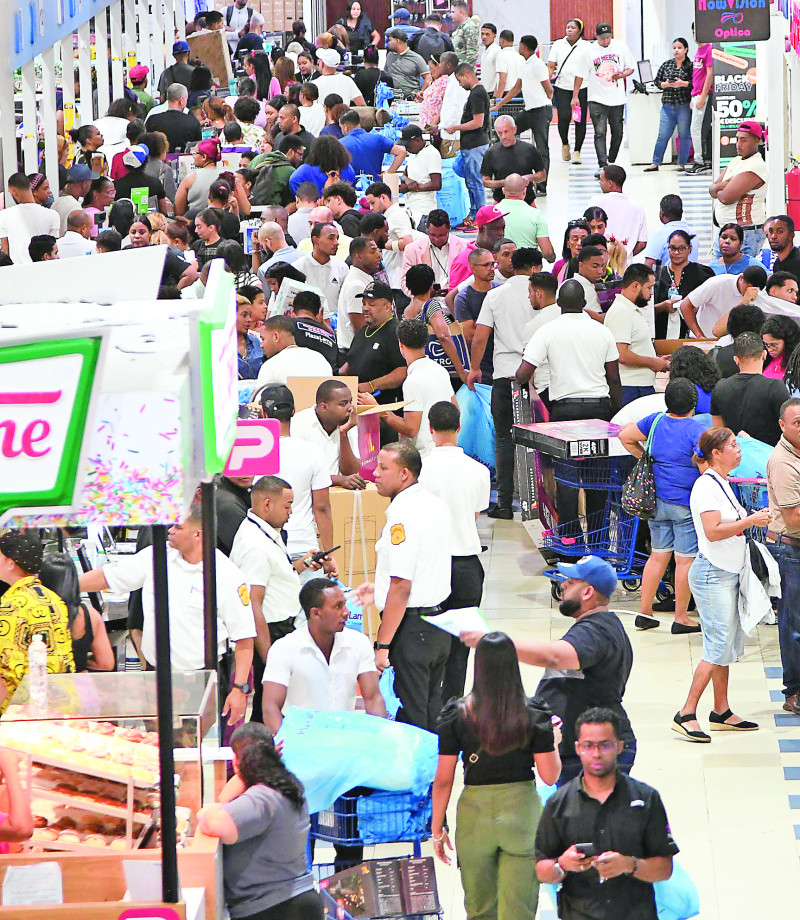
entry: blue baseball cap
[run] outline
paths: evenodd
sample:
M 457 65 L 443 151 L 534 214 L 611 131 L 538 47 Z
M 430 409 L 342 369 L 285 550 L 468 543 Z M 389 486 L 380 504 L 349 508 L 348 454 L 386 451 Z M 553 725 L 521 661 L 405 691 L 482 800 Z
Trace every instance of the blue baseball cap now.
M 392 19 L 405 21 L 410 19 L 410 12 L 406 9 L 401 7 L 395 10 L 391 17 Z
M 99 178 L 99 174 L 95 173 L 86 165 L 82 163 L 78 163 L 73 165 L 67 172 L 67 182 L 75 183 L 93 180 Z
M 188 42 L 180 40 L 174 43 L 172 49 L 172 54 L 184 53 L 189 52 L 190 48 Z
M 604 596 L 610 598 L 613 594 L 617 586 L 617 576 L 613 567 L 606 561 L 596 556 L 590 556 L 582 557 L 577 563 L 570 564 L 564 563 L 558 563 L 557 568 L 559 572 L 568 578 L 584 581 L 591 585 L 597 591 Z

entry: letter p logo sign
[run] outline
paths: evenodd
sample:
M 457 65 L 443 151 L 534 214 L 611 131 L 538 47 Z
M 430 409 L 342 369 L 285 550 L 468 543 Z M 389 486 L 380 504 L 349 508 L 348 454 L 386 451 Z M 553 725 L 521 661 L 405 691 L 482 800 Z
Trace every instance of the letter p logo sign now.
M 223 474 L 230 477 L 245 477 L 275 474 L 279 471 L 279 452 L 280 422 L 275 419 L 265 419 L 261 420 L 238 420 L 236 438 Z

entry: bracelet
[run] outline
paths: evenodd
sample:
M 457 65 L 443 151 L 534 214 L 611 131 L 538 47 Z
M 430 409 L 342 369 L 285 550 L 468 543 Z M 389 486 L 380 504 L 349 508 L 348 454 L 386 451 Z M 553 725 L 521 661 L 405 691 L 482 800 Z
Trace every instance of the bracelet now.
M 433 834 L 431 835 L 431 839 L 432 839 L 434 843 L 441 843 L 443 840 L 445 835 L 445 831 L 443 830 L 441 835 L 437 836 Z
M 633 863 L 633 867 L 632 871 L 627 874 L 631 877 L 635 877 L 638 867 L 638 860 L 636 856 L 632 856 Z
M 370 388 L 370 392 L 373 393 L 375 392 L 375 388 L 374 383 L 373 381 L 368 381 L 368 384 Z
M 400 246 L 398 240 L 392 240 L 389 245 L 390 250 L 395 253 L 400 251 Z

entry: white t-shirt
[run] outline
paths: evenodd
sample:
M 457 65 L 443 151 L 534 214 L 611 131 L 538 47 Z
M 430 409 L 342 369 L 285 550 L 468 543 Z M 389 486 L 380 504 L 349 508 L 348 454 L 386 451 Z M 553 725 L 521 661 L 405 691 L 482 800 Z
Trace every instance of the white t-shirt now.
M 491 97 L 497 85 L 497 77 L 496 60 L 501 48 L 496 42 L 484 49 L 480 62 L 480 81 Z
M 342 97 L 343 101 L 349 105 L 353 104 L 356 98 L 362 96 L 361 91 L 352 78 L 342 73 L 335 73 L 337 74 L 322 75 L 311 81 L 317 85 L 319 92 L 319 99 L 324 100 L 329 94 L 336 94 Z
M 696 309 L 696 320 L 705 337 L 713 338 L 713 328 L 717 321 L 737 305 L 742 300 L 738 287 L 739 276 L 725 274 L 709 278 L 691 293 L 688 298 Z
M 524 64 L 524 60 L 517 50 L 513 46 L 509 46 L 500 49 L 495 62 L 498 79 L 498 86 L 501 73 L 506 75 L 503 93 L 507 93 L 514 85 L 519 78 Z
M 67 231 L 67 217 L 73 212 L 81 209 L 81 204 L 78 199 L 71 195 L 63 194 L 56 198 L 50 210 L 58 214 L 60 219 L 60 226 L 59 231 L 56 235 L 61 236 Z
M 617 344 L 626 344 L 634 354 L 653 359 L 656 355 L 650 330 L 639 309 L 627 298 L 619 293 L 606 314 L 604 324 L 614 337 Z M 620 380 L 622 386 L 652 386 L 655 379 L 655 372 L 647 367 L 637 367 L 627 366 L 620 362 Z
M 32 263 L 27 247 L 33 236 L 46 234 L 59 238 L 61 231 L 59 213 L 35 203 L 23 203 L 10 206 L 0 212 L 0 237 L 8 240 L 8 255 L 15 264 Z
M 596 312 L 601 312 L 601 308 L 595 287 L 591 282 L 578 272 L 570 279 L 577 281 L 584 289 L 586 303 L 584 309 Z
M 608 106 L 618 106 L 626 104 L 625 79 L 613 80 L 613 75 L 635 67 L 635 63 L 632 53 L 625 43 L 612 38 L 608 46 L 603 48 L 596 41 L 589 44 L 587 59 L 588 75 L 586 82 L 588 89 L 588 101 L 593 101 Z
M 460 86 L 454 72 L 448 78 L 440 112 L 441 135 L 443 139 L 451 139 L 458 138 L 460 131 L 452 134 L 444 130 L 444 126 L 460 124 L 465 104 L 470 92 Z
M 287 548 L 290 554 L 302 553 L 318 548 L 317 531 L 313 510 L 312 491 L 329 488 L 332 484 L 327 461 L 322 451 L 317 445 L 296 437 L 281 437 L 279 446 L 280 456 L 280 467 L 277 475 L 290 483 L 294 493 L 292 512 L 285 528 L 288 537 Z
M 623 406 L 611 419 L 612 423 L 623 427 L 628 424 L 638 422 L 652 414 L 666 411 L 666 404 L 663 392 L 641 397 Z
M 299 120 L 302 127 L 316 137 L 325 125 L 325 111 L 322 105 L 316 102 L 309 106 L 299 106 Z
M 407 209 L 399 202 L 395 202 L 383 213 L 388 225 L 389 241 L 398 241 L 410 235 L 414 240 L 420 236 L 414 230 L 411 217 Z M 392 288 L 399 289 L 401 285 L 403 253 L 399 251 L 395 252 L 386 251 L 383 257 L 383 262 Z
M 356 706 L 356 686 L 359 675 L 376 672 L 373 649 L 369 638 L 353 629 L 345 628 L 335 635 L 329 662 L 324 656 L 305 625 L 271 645 L 263 677 L 263 683 L 274 683 L 287 688 L 284 711 L 290 706 L 317 711 L 353 711 Z
M 69 230 L 58 241 L 58 253 L 59 259 L 65 259 L 96 254 L 96 245 L 95 241 L 86 238 L 76 231 Z
M 299 377 L 308 376 L 312 377 L 327 376 L 331 375 L 331 364 L 318 352 L 301 346 L 291 345 L 277 354 L 265 361 L 259 371 L 257 382 L 258 387 L 266 385 L 281 384 L 286 385 L 288 377 Z
M 613 335 L 603 325 L 596 322 L 586 312 L 564 314 L 538 329 L 525 348 L 523 359 L 535 367 L 546 361 L 550 369 L 549 399 L 553 401 L 570 398 L 608 398 L 609 390 L 605 372 L 605 364 L 618 359 L 619 355 Z
M 644 209 L 639 203 L 632 200 L 621 192 L 610 192 L 595 196 L 588 202 L 587 207 L 598 206 L 605 210 L 609 218 L 606 232 L 606 236 L 613 236 L 620 241 L 625 240 L 629 260 L 633 259 L 633 250 L 638 242 L 647 242 L 647 224 Z
M 536 331 L 544 325 L 558 318 L 562 314 L 558 303 L 553 303 L 535 312 L 534 318 L 527 323 L 523 331 L 523 338 L 527 346 Z M 550 378 L 549 364 L 545 363 L 537 367 L 534 374 L 533 383 L 535 390 L 540 393 L 548 389 Z
M 250 586 L 256 586 L 265 588 L 262 610 L 265 622 L 280 622 L 295 617 L 300 612 L 299 593 L 301 586 L 300 577 L 291 562 L 288 551 L 279 532 L 257 516 L 250 510 L 236 532 L 231 550 L 231 560 L 239 567 Z
M 487 467 L 467 456 L 462 448 L 453 446 L 435 447 L 426 455 L 419 481 L 423 488 L 439 497 L 448 508 L 451 526 L 451 541 L 450 548 L 453 556 L 467 556 L 478 555 L 481 551 L 481 540 L 477 529 L 475 515 L 488 507 L 490 499 L 490 473 Z
M 408 580 L 412 583 L 407 607 L 428 607 L 438 605 L 447 598 L 451 591 L 451 526 L 447 508 L 441 500 L 417 483 L 397 493 L 386 511 L 386 523 L 376 544 L 375 603 L 379 610 L 384 610 L 392 576 Z
M 337 313 L 337 325 L 336 330 L 338 347 L 342 349 L 349 349 L 353 340 L 354 332 L 352 324 L 349 318 L 349 314 L 363 314 L 362 300 L 358 295 L 362 294 L 368 285 L 372 283 L 373 277 L 355 266 L 351 266 L 340 292 Z
M 453 392 L 449 373 L 429 357 L 425 356 L 412 362 L 408 367 L 408 375 L 402 386 L 403 398 L 409 402 L 404 408 L 404 412 L 418 412 L 422 414 L 418 433 L 414 441 L 415 446 L 423 457 L 433 450 L 434 444 L 428 422 L 428 412 L 435 403 L 442 401 L 451 401 Z
M 573 92 L 575 77 L 579 76 L 585 79 L 587 74 L 589 49 L 590 43 L 580 38 L 575 45 L 571 45 L 565 37 L 554 42 L 551 47 L 547 63 L 556 63 L 555 78 L 554 86 Z
M 240 39 L 238 33 L 248 24 L 248 16 L 250 16 L 250 25 L 251 31 L 255 31 L 258 26 L 264 27 L 264 20 L 261 14 L 256 10 L 251 7 L 246 6 L 240 9 L 235 4 L 231 4 L 227 9 L 222 10 L 223 16 L 223 27 L 230 26 L 234 31 L 225 33 L 232 53 L 234 53 Z M 230 17 L 230 22 L 228 22 L 228 9 L 232 10 Z
M 319 263 L 312 254 L 306 254 L 294 264 L 299 270 L 305 273 L 307 283 L 318 289 L 324 296 L 323 304 L 324 316 L 328 317 L 337 312 L 340 293 L 349 270 L 346 263 L 335 257 L 331 257 L 327 263 Z
M 720 226 L 729 222 L 734 222 L 742 226 L 762 225 L 766 219 L 766 199 L 768 171 L 765 161 L 759 152 L 744 160 L 738 156 L 732 159 L 723 173 L 723 179 L 729 179 L 746 172 L 751 172 L 763 180 L 762 185 L 732 204 L 725 205 L 715 198 L 713 207 L 716 221 Z
M 545 63 L 536 55 L 532 54 L 523 63 L 521 68 L 522 92 L 525 110 L 543 107 L 551 104 L 542 84 L 545 81 L 549 80 L 549 72 Z
M 494 348 L 493 355 L 494 377 L 512 378 L 518 369 L 526 343 L 523 336 L 524 327 L 534 316 L 534 311 L 528 298 L 528 275 L 514 275 L 505 284 L 488 292 L 484 300 L 476 323 L 492 328 L 494 332 Z
M 746 539 L 743 534 L 712 542 L 706 537 L 702 522 L 702 512 L 719 511 L 721 523 L 727 523 L 742 519 L 748 515 L 745 509 L 740 505 L 727 481 L 712 470 L 704 472 L 696 481 L 690 494 L 690 507 L 693 521 L 697 535 L 699 552 L 715 567 L 731 573 L 739 573 L 744 566 L 746 547 Z
M 329 435 L 317 417 L 315 406 L 299 411 L 291 420 L 291 432 L 292 436 L 311 442 L 321 449 L 328 463 L 328 468 L 331 475 L 340 475 L 340 432 L 338 428 Z M 355 456 L 359 457 L 358 446 L 358 436 L 357 427 L 352 427 L 347 434 L 349 444 Z
M 167 547 L 167 556 L 171 667 L 179 672 L 204 669 L 203 563 L 189 564 L 173 547 Z M 246 579 L 234 563 L 220 551 L 216 549 L 218 655 L 225 654 L 228 639 L 234 642 L 256 636 L 255 626 Z M 143 623 L 142 652 L 148 664 L 156 665 L 155 618 L 153 579 L 153 547 L 148 547 L 133 555 L 116 557 L 102 569 L 111 591 L 118 595 L 142 588 Z
M 298 209 L 288 217 L 287 225 L 288 233 L 297 243 L 310 238 L 310 227 L 309 216 L 314 209 L 314 206 L 307 206 Z
M 405 171 L 408 179 L 426 185 L 430 180 L 432 174 L 442 174 L 442 163 L 441 156 L 438 150 L 431 144 L 427 144 L 418 154 L 409 154 L 405 161 Z M 408 192 L 405 196 L 405 203 L 407 208 L 413 216 L 414 226 L 418 224 L 421 217 L 428 215 L 430 211 L 437 208 L 437 194 L 434 190 L 424 192 Z

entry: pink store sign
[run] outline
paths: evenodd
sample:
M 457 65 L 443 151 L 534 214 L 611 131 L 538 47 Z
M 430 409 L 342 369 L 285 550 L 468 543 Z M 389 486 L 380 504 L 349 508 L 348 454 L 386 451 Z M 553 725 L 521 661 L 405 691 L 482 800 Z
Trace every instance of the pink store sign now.
M 255 477 L 279 473 L 279 455 L 280 423 L 277 419 L 241 420 L 237 421 L 235 441 L 224 470 L 224 475 L 230 477 Z

